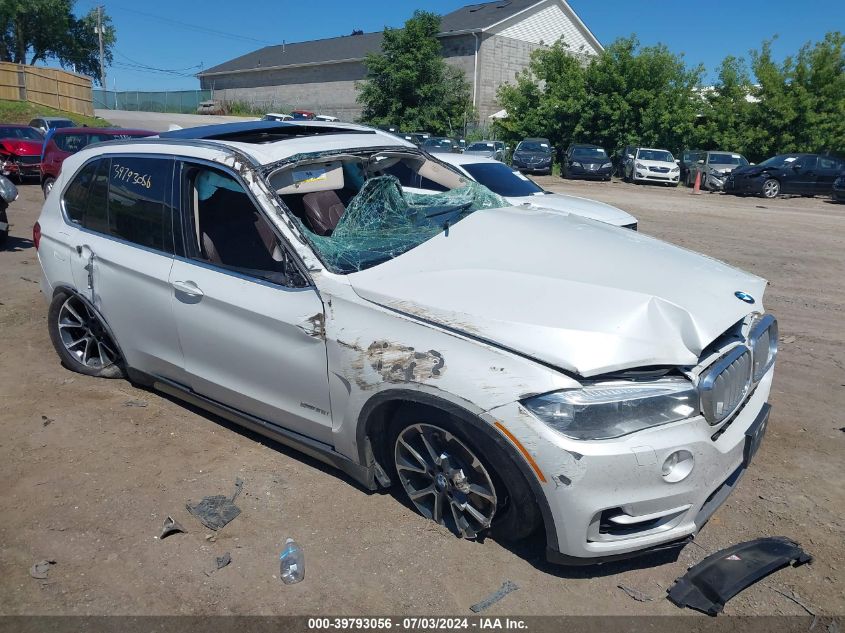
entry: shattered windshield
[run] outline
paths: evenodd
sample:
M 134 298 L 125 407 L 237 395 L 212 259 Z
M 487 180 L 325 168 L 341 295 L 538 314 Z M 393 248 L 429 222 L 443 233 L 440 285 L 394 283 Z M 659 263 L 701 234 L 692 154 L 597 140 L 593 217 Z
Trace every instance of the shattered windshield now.
M 333 272 L 345 274 L 369 268 L 399 256 L 440 234 L 448 235 L 449 228 L 479 210 L 510 206 L 503 198 L 478 183 L 471 181 L 438 163 L 417 156 L 404 158 L 324 160 L 319 166 L 293 167 L 288 174 L 269 176 L 271 184 L 291 211 L 303 232 L 327 267 Z M 416 183 L 414 177 L 427 180 L 443 187 L 446 191 L 425 193 L 410 190 Z M 410 173 L 401 181 L 393 173 Z M 403 165 L 403 170 L 395 170 L 397 163 Z

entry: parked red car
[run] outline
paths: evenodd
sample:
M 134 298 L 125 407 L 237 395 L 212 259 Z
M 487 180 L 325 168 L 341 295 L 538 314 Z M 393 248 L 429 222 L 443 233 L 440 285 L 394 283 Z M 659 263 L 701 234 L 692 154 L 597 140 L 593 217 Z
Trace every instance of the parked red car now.
M 43 137 L 39 131 L 26 125 L 6 124 L 0 124 L 0 174 L 19 181 L 25 177 L 38 177 L 40 173 L 40 160 L 43 143 Z
M 152 136 L 158 134 L 152 131 L 136 129 L 81 127 L 83 128 L 57 128 L 47 142 L 44 152 L 44 157 L 40 172 L 42 189 L 46 198 L 59 174 L 64 160 L 69 156 L 79 151 L 89 144 L 114 140 Z
M 294 110 L 290 113 L 294 120 L 313 120 L 315 117 L 315 113 L 310 111 L 304 110 Z

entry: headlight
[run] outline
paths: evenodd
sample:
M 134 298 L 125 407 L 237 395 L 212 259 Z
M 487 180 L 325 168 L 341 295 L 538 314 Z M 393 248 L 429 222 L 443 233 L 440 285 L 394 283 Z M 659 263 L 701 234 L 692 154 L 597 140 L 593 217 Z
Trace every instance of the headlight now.
M 646 166 L 638 162 L 636 162 L 635 165 L 637 169 L 647 170 L 646 169 L 648 168 Z
M 604 168 L 608 168 L 612 167 L 612 162 L 604 162 L 601 167 Z
M 691 382 L 683 378 L 664 378 L 651 381 L 628 381 L 624 380 L 584 382 L 581 389 L 560 391 L 535 397 L 522 401 L 523 405 L 539 419 L 552 428 L 571 438 L 579 440 L 597 440 L 614 438 L 652 427 L 685 419 L 698 414 L 699 410 L 698 394 Z
M 753 368 L 752 377 L 755 382 L 759 381 L 774 363 L 778 349 L 778 325 L 776 319 L 770 315 L 766 315 L 753 325 L 749 338 L 753 359 Z
M 724 174 L 718 171 L 710 169 L 710 175 L 713 177 L 721 179 L 724 175 Z
M 675 167 L 671 169 L 671 173 L 676 173 L 680 171 L 679 167 L 675 166 L 677 167 Z
M 576 167 L 582 167 L 582 165 L 580 162 L 576 161 L 572 161 L 570 164 L 571 166 Z

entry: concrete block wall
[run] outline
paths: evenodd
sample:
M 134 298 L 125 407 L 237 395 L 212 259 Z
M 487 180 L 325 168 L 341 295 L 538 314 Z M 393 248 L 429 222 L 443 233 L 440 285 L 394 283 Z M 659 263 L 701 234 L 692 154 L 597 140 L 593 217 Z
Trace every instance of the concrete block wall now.
M 515 82 L 517 74 L 528 67 L 531 53 L 543 45 L 496 35 L 485 35 L 482 39 L 480 46 L 479 61 L 479 82 L 477 103 L 481 120 L 486 121 L 487 117 L 501 109 L 497 101 L 497 90 L 502 84 Z

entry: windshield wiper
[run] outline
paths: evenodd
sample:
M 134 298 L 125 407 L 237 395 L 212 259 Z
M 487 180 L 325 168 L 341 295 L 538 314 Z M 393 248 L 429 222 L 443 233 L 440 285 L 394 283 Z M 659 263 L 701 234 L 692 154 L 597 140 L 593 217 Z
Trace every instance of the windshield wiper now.
M 461 213 L 469 209 L 473 205 L 472 201 L 470 201 L 461 205 L 449 208 L 445 210 L 430 214 L 424 216 L 428 219 L 448 214 L 457 213 Z

